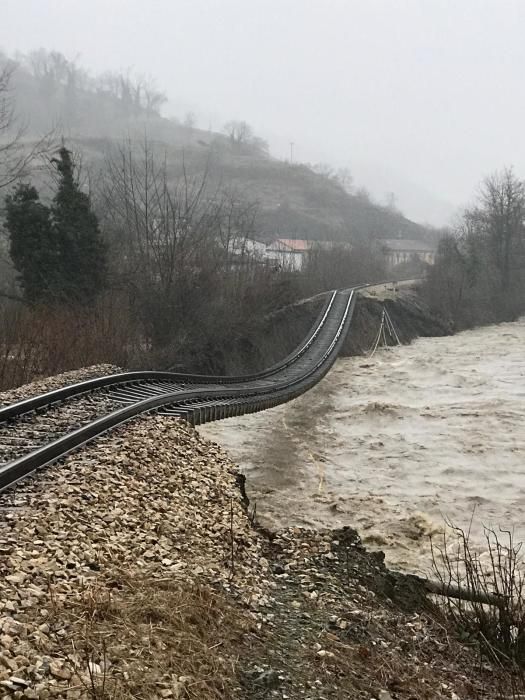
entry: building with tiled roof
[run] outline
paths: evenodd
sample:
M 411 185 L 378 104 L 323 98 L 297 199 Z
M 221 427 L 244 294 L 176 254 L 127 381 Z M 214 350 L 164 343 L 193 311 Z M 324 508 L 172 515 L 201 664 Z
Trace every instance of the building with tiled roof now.
M 417 259 L 428 264 L 433 264 L 435 260 L 435 247 L 426 241 L 398 238 L 400 239 L 386 239 L 381 241 L 381 246 L 386 259 L 387 265 L 391 268 L 397 265 Z

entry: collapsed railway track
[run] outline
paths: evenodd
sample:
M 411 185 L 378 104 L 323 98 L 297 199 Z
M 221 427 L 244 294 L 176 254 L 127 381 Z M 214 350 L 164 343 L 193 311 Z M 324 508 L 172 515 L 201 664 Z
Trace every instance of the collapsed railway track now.
M 97 436 L 142 414 L 157 412 L 182 418 L 194 425 L 266 409 L 297 397 L 322 379 L 336 359 L 349 327 L 359 287 L 331 292 L 312 330 L 301 346 L 281 362 L 260 373 L 240 376 L 187 375 L 169 372 L 128 372 L 100 377 L 71 385 L 0 408 L 0 492 L 38 469 L 64 456 Z

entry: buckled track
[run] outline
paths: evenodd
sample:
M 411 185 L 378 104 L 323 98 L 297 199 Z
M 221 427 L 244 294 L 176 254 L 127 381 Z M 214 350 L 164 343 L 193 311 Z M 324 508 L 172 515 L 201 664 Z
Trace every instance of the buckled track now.
M 0 490 L 4 489 L 35 470 L 59 458 L 100 434 L 140 414 L 156 411 L 185 419 L 195 425 L 205 422 L 265 409 L 287 401 L 305 392 L 325 375 L 335 360 L 348 328 L 355 303 L 355 290 L 342 290 L 330 294 L 310 335 L 298 349 L 283 361 L 260 373 L 234 377 L 187 375 L 165 372 L 133 372 L 100 377 L 0 408 Z

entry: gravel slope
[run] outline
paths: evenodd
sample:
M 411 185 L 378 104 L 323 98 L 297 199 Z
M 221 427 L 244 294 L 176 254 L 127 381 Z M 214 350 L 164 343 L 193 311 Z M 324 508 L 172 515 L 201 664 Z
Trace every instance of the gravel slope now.
M 420 594 L 384 569 L 380 555 L 365 552 L 354 530 L 315 532 L 296 529 L 268 535 L 251 524 L 238 483 L 238 472 L 219 447 L 202 439 L 194 429 L 170 418 L 154 416 L 134 420 L 0 497 L 0 698 L 262 698 L 307 698 L 314 700 L 348 698 L 446 698 L 450 700 L 496 697 L 491 669 L 479 671 L 475 654 L 459 645 L 431 612 Z

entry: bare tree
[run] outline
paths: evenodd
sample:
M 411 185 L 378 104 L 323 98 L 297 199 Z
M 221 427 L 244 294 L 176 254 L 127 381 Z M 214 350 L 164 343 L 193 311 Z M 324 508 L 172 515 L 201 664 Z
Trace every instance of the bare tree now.
M 517 263 L 523 265 L 525 220 L 525 187 L 523 182 L 516 177 L 511 168 L 506 168 L 500 173 L 496 173 L 486 178 L 482 183 L 480 197 L 480 205 L 468 214 L 479 230 L 479 235 L 485 240 L 489 253 L 499 274 L 501 287 L 504 291 L 512 285 Z
M 268 143 L 263 139 L 254 135 L 253 129 L 247 122 L 243 121 L 232 120 L 226 123 L 223 128 L 223 131 L 229 140 L 232 150 L 240 153 L 247 152 L 255 152 L 260 154 L 264 154 L 268 152 Z
M 128 296 L 133 316 L 141 320 L 146 347 L 155 351 L 157 363 L 172 366 L 175 358 L 185 357 L 185 363 L 201 371 L 220 370 L 221 349 L 237 335 L 242 324 L 253 320 L 255 309 L 262 305 L 273 305 L 280 288 L 271 269 L 258 259 L 251 247 L 257 213 L 257 203 L 245 201 L 240 191 L 224 190 L 213 182 L 208 166 L 193 174 L 189 173 L 184 162 L 177 164 L 180 174 L 176 176 L 166 154 L 159 151 L 146 139 L 138 144 L 129 140 L 109 153 L 100 199 L 101 224 L 112 241 L 115 274 Z
M 146 137 L 140 145 L 128 140 L 108 154 L 106 161 L 106 174 L 101 195 L 104 228 L 112 233 L 114 245 L 120 252 L 117 258 L 120 276 L 130 293 L 142 307 L 150 335 L 156 344 L 164 342 L 176 323 L 194 308 L 191 298 L 199 279 L 212 272 L 219 263 L 219 256 L 214 255 L 215 239 L 220 211 L 220 204 L 213 195 L 207 192 L 207 171 L 195 176 L 189 176 L 183 162 L 182 177 L 175 181 L 170 178 L 166 153 L 156 153 Z
M 32 144 L 27 144 L 24 139 L 27 131 L 27 125 L 20 120 L 16 114 L 14 97 L 11 85 L 12 77 L 17 65 L 9 61 L 0 70 L 0 189 L 10 185 L 26 174 L 33 161 L 49 149 L 52 137 L 52 131 Z
M 157 88 L 154 80 L 150 79 L 149 80 L 143 79 L 142 84 L 143 101 L 142 105 L 148 115 L 160 115 L 160 111 L 162 107 L 167 101 L 167 96 Z
M 126 114 L 138 116 L 142 111 L 149 115 L 159 115 L 161 108 L 167 101 L 166 95 L 156 87 L 155 81 L 143 76 L 133 77 L 130 70 L 125 73 L 117 73 L 107 72 L 95 79 L 95 84 L 98 92 L 107 96 L 120 103 L 123 110 Z
M 459 328 L 469 327 L 478 323 L 495 322 L 516 318 L 524 309 L 523 300 L 525 289 L 525 186 L 514 174 L 510 168 L 489 176 L 482 182 L 476 206 L 466 210 L 457 225 L 453 235 L 445 237 L 439 245 L 435 265 L 429 269 L 427 283 L 424 289 L 430 304 Z
M 42 92 L 48 97 L 55 93 L 60 86 L 66 84 L 71 68 L 75 64 L 71 64 L 60 52 L 54 51 L 47 51 L 44 49 L 39 49 L 30 53 L 27 61 L 33 76 L 37 81 Z
M 224 132 L 230 141 L 232 147 L 241 147 L 248 144 L 253 137 L 253 130 L 247 122 L 234 120 L 227 122 L 224 126 Z
M 352 194 L 354 189 L 353 184 L 354 180 L 352 175 L 350 169 L 346 167 L 342 167 L 337 170 L 337 175 L 336 173 L 337 180 L 344 190 L 350 194 Z
M 258 204 L 254 201 L 247 201 L 236 189 L 225 189 L 220 194 L 220 206 L 218 212 L 217 227 L 218 237 L 224 250 L 228 252 L 235 251 L 242 256 L 248 256 L 250 252 L 247 243 L 255 233 L 258 210 Z

